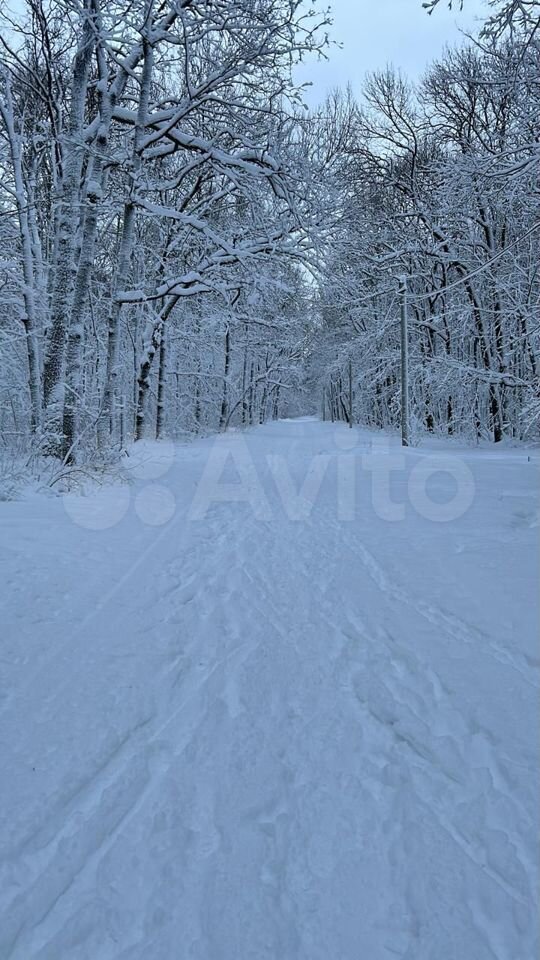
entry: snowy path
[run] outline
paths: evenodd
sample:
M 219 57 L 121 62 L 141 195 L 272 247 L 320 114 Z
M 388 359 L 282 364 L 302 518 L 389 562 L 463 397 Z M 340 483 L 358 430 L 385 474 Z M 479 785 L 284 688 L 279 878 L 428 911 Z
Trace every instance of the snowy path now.
M 3 768 L 1 840 L 0 959 L 5 960 L 224 960 L 531 960 L 535 955 L 537 704 L 539 680 L 534 587 L 538 574 L 536 511 L 537 465 L 519 451 L 489 452 L 438 447 L 469 466 L 477 490 L 468 512 L 445 524 L 424 518 L 407 500 L 406 486 L 427 451 L 410 451 L 390 482 L 392 500 L 405 505 L 404 517 L 392 522 L 377 515 L 360 457 L 372 454 L 370 433 L 356 431 L 354 449 L 330 425 L 303 420 L 273 423 L 247 433 L 177 448 L 174 464 L 155 482 L 175 497 L 176 513 L 163 527 L 141 522 L 133 505 L 157 522 L 167 495 L 137 479 L 125 517 L 105 531 L 90 530 L 71 521 L 59 498 L 0 505 L 4 596 L 0 715 Z M 262 519 L 245 502 L 215 502 L 200 518 L 189 513 L 201 476 L 216 448 L 252 464 L 253 497 L 263 489 Z M 268 455 L 283 457 L 298 487 L 316 456 L 325 473 L 312 510 L 293 520 L 279 495 L 288 483 Z M 454 480 L 438 473 L 429 488 L 434 500 L 453 497 Z M 351 507 L 351 457 L 358 473 L 353 518 L 341 518 Z

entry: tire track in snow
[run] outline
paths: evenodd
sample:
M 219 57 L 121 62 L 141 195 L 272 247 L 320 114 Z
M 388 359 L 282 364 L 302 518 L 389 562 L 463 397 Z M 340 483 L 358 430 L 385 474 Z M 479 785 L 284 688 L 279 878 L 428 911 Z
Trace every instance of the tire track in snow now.
M 370 551 L 358 541 L 354 542 L 347 536 L 347 545 L 358 557 L 374 582 L 382 592 L 388 594 L 393 599 L 410 607 L 422 617 L 457 640 L 468 644 L 479 642 L 490 650 L 495 658 L 502 664 L 516 670 L 527 683 L 536 689 L 540 689 L 540 683 L 537 678 L 538 669 L 535 663 L 531 663 L 523 654 L 519 655 L 513 654 L 503 645 L 489 637 L 478 628 L 461 620 L 459 617 L 408 593 L 392 582 Z
M 174 735 L 173 757 L 177 758 L 190 742 L 200 719 L 196 710 L 187 734 L 183 714 L 220 672 L 233 664 L 236 669 L 252 654 L 256 644 L 245 642 L 236 645 L 223 656 L 210 658 L 211 664 L 172 710 L 143 720 L 127 734 L 98 770 L 56 814 L 54 819 L 20 843 L 3 867 L 7 883 L 11 872 L 15 888 L 24 887 L 24 894 L 16 894 L 7 904 L 1 928 L 0 951 L 5 960 L 19 956 L 19 943 L 25 932 L 25 919 L 31 902 L 33 920 L 29 933 L 45 922 L 61 899 L 98 861 L 110 848 L 119 834 L 141 809 L 167 770 L 167 765 L 156 771 L 155 756 L 160 754 L 159 738 Z M 222 568 L 218 558 L 218 569 L 212 578 L 201 575 L 201 585 L 196 593 L 211 597 L 206 607 L 207 616 L 220 605 L 221 597 L 211 587 L 230 574 Z M 207 562 L 207 545 L 216 546 L 216 535 L 211 534 L 198 540 L 198 549 L 189 566 Z M 224 543 L 229 535 L 220 516 L 218 522 L 219 540 Z M 61 846 L 66 868 L 59 868 L 58 850 Z M 108 817 L 104 817 L 103 799 L 109 800 Z M 174 587 L 164 592 L 174 598 L 178 591 Z M 201 672 L 194 668 L 184 681 L 187 687 L 191 675 Z M 223 686 L 217 683 L 214 695 L 219 697 Z M 233 592 L 227 591 L 229 601 L 234 599 Z M 180 717 L 182 721 L 177 729 L 173 726 Z M 20 960 L 26 960 L 27 954 L 22 952 Z M 184 744 L 178 752 L 177 743 Z M 173 664 L 164 672 L 171 672 Z
M 218 521 L 201 526 L 200 531 L 193 526 L 195 533 L 192 543 L 187 537 L 179 543 L 186 551 L 188 558 L 183 560 L 183 568 L 174 575 L 175 584 L 167 589 L 162 589 L 163 570 L 159 566 L 154 572 L 155 586 L 149 586 L 148 571 L 144 574 L 139 590 L 136 583 L 129 588 L 143 603 L 152 600 L 156 606 L 161 607 L 169 594 L 175 598 L 174 611 L 182 610 L 178 623 L 179 627 L 183 627 L 185 622 L 184 604 L 189 602 L 190 594 L 185 595 L 186 582 L 200 575 L 216 543 L 226 540 L 235 518 L 220 517 Z M 52 666 L 58 658 L 56 654 L 42 660 L 25 683 L 14 692 L 13 698 L 37 678 L 46 691 L 46 699 L 32 719 L 35 725 L 46 719 L 53 703 L 61 702 L 63 693 L 70 688 L 71 684 L 88 670 L 89 664 L 96 662 L 104 655 L 103 648 L 107 648 L 106 656 L 110 659 L 121 658 L 135 652 L 129 648 L 128 652 L 117 654 L 110 649 L 115 632 L 114 628 L 104 630 L 98 645 L 94 637 L 86 637 L 81 629 L 78 634 L 79 644 L 72 652 L 70 661 L 62 671 L 45 678 L 39 671 L 45 666 Z M 67 802 L 64 797 L 56 812 L 47 812 L 48 824 L 33 831 L 31 835 L 18 841 L 5 851 L 5 859 L 11 859 L 25 851 L 33 835 L 36 839 L 50 832 L 50 821 L 61 822 L 66 811 L 71 809 L 71 799 L 68 795 Z M 165 668 L 156 675 L 154 684 L 157 689 L 162 681 L 183 662 L 187 653 L 194 652 L 189 644 L 184 643 L 178 655 L 167 659 Z M 113 757 L 120 750 L 125 739 L 141 725 L 139 720 L 120 737 L 120 742 L 112 750 Z M 220 599 L 209 591 L 208 610 L 212 610 Z M 173 529 L 169 526 L 150 546 L 150 552 L 163 538 L 163 534 L 168 531 L 172 538 Z M 107 757 L 96 765 L 97 772 L 109 762 Z M 74 799 L 80 795 L 85 782 L 73 792 Z M 8 710 L 8 704 L 4 703 L 0 715 Z M 60 644 L 59 656 L 66 644 Z
M 427 723 L 416 713 L 416 720 L 424 723 L 423 735 L 419 740 L 400 728 L 398 716 L 391 722 L 369 711 L 373 721 L 388 729 L 408 755 L 408 768 L 422 773 L 416 785 L 418 802 L 428 810 L 443 830 L 475 867 L 482 870 L 507 896 L 522 906 L 529 906 L 534 896 L 536 869 L 529 842 L 524 836 L 508 827 L 508 822 L 532 826 L 530 816 L 513 794 L 512 787 L 500 767 L 496 751 L 487 732 L 459 716 L 438 676 L 408 650 L 398 650 L 395 641 L 389 647 L 387 636 L 379 630 L 371 632 L 362 624 L 360 634 L 365 648 L 377 646 L 377 655 L 371 667 L 385 678 L 394 677 L 393 683 L 387 689 L 389 699 L 415 716 L 411 703 L 416 697 L 429 723 L 444 713 L 449 721 L 443 734 L 453 745 L 456 766 L 461 769 L 461 775 L 440 766 L 441 749 Z M 362 565 L 380 591 L 400 604 L 406 602 L 420 616 L 448 632 L 448 622 L 443 612 L 418 602 L 392 583 L 375 559 L 366 549 L 344 537 L 344 529 L 334 523 L 329 525 L 335 535 L 333 548 L 327 531 L 318 531 L 321 543 L 313 543 L 313 528 L 308 527 L 307 544 L 304 527 L 297 532 L 295 576 L 318 583 L 308 556 L 328 559 L 329 570 L 345 540 L 348 548 L 363 561 Z M 516 866 L 525 884 L 525 892 L 487 862 L 489 848 L 484 839 L 469 840 L 454 824 L 456 806 L 472 791 L 481 796 L 486 789 L 479 778 L 484 770 L 489 771 L 491 786 L 486 798 L 489 816 L 489 830 L 495 830 L 508 839 L 514 852 Z M 351 620 L 358 640 L 358 616 L 350 613 L 350 595 L 333 596 L 331 604 L 326 599 L 322 590 L 317 595 L 317 614 L 333 633 L 342 621 Z M 431 793 L 436 781 L 443 792 L 453 791 L 447 810 L 433 804 Z M 467 642 L 478 632 L 456 619 L 452 624 L 455 638 Z M 476 760 L 467 745 L 471 736 L 477 755 Z M 401 658 L 401 676 L 397 679 L 392 668 L 399 664 Z M 427 678 L 423 693 L 419 691 L 419 677 Z M 415 674 L 407 666 L 407 658 L 415 661 Z M 502 662 L 507 666 L 517 667 L 513 660 L 504 658 Z M 389 655 L 381 656 L 381 644 L 386 644 Z M 499 796 L 504 800 L 504 812 L 499 814 Z M 461 731 L 461 737 L 454 736 L 455 728 Z M 486 943 L 491 939 L 485 930 Z M 276 608 L 276 619 L 281 615 Z M 433 744 L 426 749 L 425 742 Z
M 343 667 L 345 674 L 350 676 L 350 688 L 356 698 L 363 727 L 375 723 L 380 733 L 373 738 L 373 745 L 391 775 L 389 783 L 381 770 L 381 780 L 387 793 L 393 793 L 392 812 L 386 819 L 394 847 L 393 860 L 402 865 L 403 881 L 409 890 L 408 914 L 412 917 L 421 910 L 422 901 L 417 905 L 416 884 L 409 884 L 410 867 L 407 861 L 421 862 L 420 852 L 412 850 L 405 854 L 404 845 L 410 834 L 410 823 L 421 824 L 425 817 L 443 831 L 474 867 L 492 880 L 506 897 L 529 913 L 534 900 L 535 862 L 526 840 L 507 825 L 517 819 L 506 809 L 506 816 L 500 820 L 496 791 L 484 798 L 486 809 L 486 825 L 475 837 L 469 836 L 459 823 L 466 823 L 463 806 L 482 798 L 484 791 L 483 781 L 476 778 L 481 771 L 471 764 L 456 738 L 453 745 L 457 753 L 450 768 L 440 758 L 448 753 L 448 748 L 436 743 L 437 735 L 431 732 L 432 720 L 438 716 L 428 696 L 425 702 L 426 721 L 420 730 L 411 725 L 404 710 L 409 696 L 419 696 L 416 669 L 409 686 L 400 688 L 382 681 L 383 696 L 369 681 L 376 663 L 377 675 L 385 677 L 391 674 L 395 651 L 389 646 L 389 657 L 385 666 L 384 656 L 372 654 L 363 659 L 363 669 L 351 668 L 351 657 L 347 654 Z M 511 842 L 519 886 L 490 862 L 490 848 L 494 841 L 493 830 L 497 830 Z M 490 950 L 499 924 L 505 927 L 507 910 L 500 916 L 492 911 L 478 928 Z M 519 950 L 526 941 L 532 957 L 535 947 L 535 924 L 531 921 L 520 931 Z M 476 901 L 476 878 L 474 872 L 465 883 L 461 898 L 464 903 Z M 368 632 L 356 623 L 349 635 L 351 642 L 373 644 Z M 410 785 L 414 795 L 414 805 L 407 815 L 403 791 L 404 785 Z M 497 960 L 517 955 L 518 940 L 511 952 L 495 953 Z M 382 631 L 378 637 L 379 644 L 385 644 Z M 486 841 L 486 833 L 490 832 L 490 846 Z M 440 708 L 447 707 L 444 697 Z M 380 794 L 374 795 L 380 804 Z M 506 794 L 509 803 L 514 799 Z
M 34 878 L 24 877 L 24 893 L 18 895 L 9 903 L 1 925 L 2 929 L 0 944 L 2 958 L 28 957 L 28 953 L 19 954 L 19 946 L 24 952 L 28 947 L 21 941 L 30 902 L 33 916 L 30 934 L 43 924 L 66 892 L 98 862 L 101 856 L 109 850 L 117 838 L 159 786 L 160 780 L 167 773 L 171 761 L 168 756 L 161 762 L 164 755 L 158 738 L 164 735 L 176 737 L 172 752 L 175 762 L 189 744 L 197 728 L 197 716 L 186 733 L 184 720 L 179 728 L 170 729 L 219 670 L 232 661 L 237 666 L 253 652 L 246 643 L 231 651 L 211 668 L 171 713 L 151 728 L 148 738 L 128 738 L 125 749 L 112 755 L 110 769 L 94 778 L 91 785 L 72 806 L 73 812 L 43 850 L 38 853 L 39 864 L 37 874 L 25 864 L 25 872 L 34 872 Z M 104 795 L 109 793 L 109 818 L 104 817 Z M 58 848 L 64 844 L 61 854 L 65 859 L 64 871 L 58 864 Z M 136 746 L 146 753 L 142 762 L 135 752 Z M 16 881 L 17 886 L 23 881 L 20 876 Z M 141 784 L 141 766 L 144 770 Z M 78 822 L 86 815 L 83 823 Z
M 246 682 L 255 683 L 264 664 L 258 643 L 266 633 L 281 649 L 266 679 L 277 687 L 269 718 L 249 717 L 282 741 L 283 753 L 269 768 L 278 782 L 262 786 L 267 803 L 247 811 L 247 830 L 258 830 L 266 840 L 244 880 L 248 898 L 270 911 L 275 956 L 287 957 L 290 946 L 299 960 L 326 960 L 333 953 L 315 941 L 316 917 L 298 909 L 298 904 L 324 906 L 321 900 L 310 901 L 296 871 L 322 887 L 357 832 L 372 830 L 381 864 L 376 882 L 390 890 L 394 901 L 386 915 L 378 943 L 383 951 L 413 958 L 433 955 L 414 928 L 426 906 L 416 899 L 409 860 L 419 851 L 414 838 L 404 847 L 411 813 L 460 851 L 461 886 L 453 890 L 460 905 L 473 904 L 479 932 L 478 953 L 484 958 L 484 942 L 496 960 L 517 960 L 517 951 L 500 949 L 493 909 L 481 913 L 473 882 L 483 874 L 517 908 L 528 894 L 488 863 L 498 877 L 486 873 L 486 850 L 461 831 L 458 804 L 483 789 L 493 824 L 520 823 L 524 810 L 512 797 L 511 785 L 496 768 L 496 746 L 485 731 L 472 731 L 470 716 L 461 720 L 440 677 L 407 646 L 371 624 L 388 613 L 399 629 L 402 605 L 461 642 L 474 642 L 468 624 L 443 625 L 444 611 L 418 609 L 418 601 L 394 583 L 375 558 L 340 526 L 318 512 L 308 524 L 279 524 L 272 530 L 251 521 L 234 528 L 232 515 L 224 508 L 201 526 L 207 537 L 194 538 L 193 553 L 154 568 L 154 608 L 166 621 L 192 633 L 190 643 L 168 659 L 165 669 L 151 679 L 156 687 L 166 684 L 166 706 L 146 719 L 145 729 L 110 754 L 106 765 L 110 786 L 94 778 L 71 801 L 64 825 L 58 809 L 53 831 L 31 838 L 24 884 L 33 875 L 39 908 L 16 900 L 21 935 L 6 960 L 28 960 L 35 943 L 48 945 L 69 923 L 95 876 L 114 844 L 130 832 L 132 847 L 153 828 L 152 807 L 161 803 L 160 791 L 177 760 L 195 745 L 203 726 L 210 728 L 198 749 L 225 750 L 220 774 L 232 758 L 234 722 L 245 709 Z M 358 726 L 363 792 L 357 807 L 345 787 L 334 785 L 335 822 L 341 814 L 351 815 L 351 836 L 341 833 L 332 819 L 324 839 L 312 825 L 318 802 L 325 810 L 321 789 L 317 750 L 330 751 L 335 744 L 324 725 L 329 707 L 338 713 L 336 729 L 345 738 L 350 716 Z M 225 813 L 231 812 L 210 782 L 193 786 L 197 860 L 188 877 L 197 887 L 196 905 L 213 904 L 215 864 L 227 862 Z M 226 954 L 216 916 L 209 906 L 187 948 L 195 959 Z M 357 564 L 367 593 L 352 595 L 340 586 L 339 574 Z M 279 714 L 288 708 L 302 714 L 289 749 L 288 727 Z M 133 938 L 145 957 L 158 946 L 148 936 Z M 319 704 L 314 696 L 319 670 L 326 671 Z M 114 957 L 133 957 L 125 936 Z M 237 627 L 254 628 L 245 645 L 239 642 Z M 408 855 L 403 876 L 395 877 L 390 869 L 404 859 Z M 491 785 L 481 779 L 479 763 L 494 777 Z M 241 673 L 252 655 L 254 660 L 243 687 Z M 391 914 L 408 911 L 408 928 Z M 523 854 L 523 837 L 516 829 L 518 860 Z M 46 838 L 47 865 L 37 847 Z M 525 924 L 522 944 L 529 948 L 529 927 Z M 187 773 L 199 773 L 195 756 Z M 149 866 L 154 847 L 142 853 Z M 229 720 L 215 706 L 223 701 Z M 321 625 L 326 634 L 321 641 L 315 635 Z M 290 780 L 287 773 L 291 762 L 297 765 Z M 448 931 L 453 920 L 440 915 Z M 311 940 L 300 921 L 307 918 Z M 80 803 L 88 820 L 80 822 Z M 251 566 L 241 567 L 247 552 Z M 347 762 L 355 759 L 343 748 Z

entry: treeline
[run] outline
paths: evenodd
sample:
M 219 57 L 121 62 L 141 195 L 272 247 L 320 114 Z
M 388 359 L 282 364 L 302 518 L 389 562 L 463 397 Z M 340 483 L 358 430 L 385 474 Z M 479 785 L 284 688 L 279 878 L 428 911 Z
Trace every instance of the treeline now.
M 379 427 L 400 423 L 400 280 L 404 277 L 408 290 L 410 402 L 416 429 L 493 438 L 538 436 L 540 417 L 539 343 L 540 261 L 539 157 L 540 57 L 537 5 L 535 19 L 533 5 L 505 4 L 485 28 L 479 43 L 448 52 L 430 66 L 416 87 L 390 68 L 370 77 L 359 104 L 347 93 L 336 93 L 315 116 L 328 150 L 327 179 L 334 191 L 336 215 L 324 251 L 324 279 L 319 297 L 323 348 L 313 359 L 313 380 L 323 380 L 335 404 L 336 384 L 346 383 L 349 360 L 355 371 L 354 418 Z M 347 392 L 335 409 L 347 408 Z M 320 133 L 312 148 L 320 152 Z
M 538 140 L 540 53 L 536 5 L 511 0 L 496 7 L 478 42 L 444 54 L 415 86 L 390 68 L 372 76 L 357 103 L 349 91 L 336 92 L 317 110 L 306 112 L 293 79 L 296 62 L 325 48 L 327 19 L 299 0 L 137 0 L 128 7 L 98 0 L 27 0 L 18 24 L 3 14 L 3 62 L 0 77 L 0 445 L 76 461 L 107 457 L 136 437 L 194 434 L 303 411 L 320 411 L 324 392 L 333 416 L 351 417 L 363 423 L 396 426 L 400 417 L 399 284 L 404 277 L 408 291 L 411 415 L 414 429 L 500 438 L 536 436 L 540 419 Z
M 104 455 L 136 437 L 220 429 L 232 422 L 254 422 L 279 413 L 285 394 L 294 387 L 307 333 L 307 319 L 300 303 L 319 213 L 294 126 L 299 97 L 291 76 L 296 62 L 326 45 L 325 19 L 296 0 L 137 0 L 129 6 L 97 0 L 26 0 L 24 13 L 17 24 L 4 15 L 4 64 L 0 79 L 0 435 L 6 444 L 10 437 L 68 461 Z

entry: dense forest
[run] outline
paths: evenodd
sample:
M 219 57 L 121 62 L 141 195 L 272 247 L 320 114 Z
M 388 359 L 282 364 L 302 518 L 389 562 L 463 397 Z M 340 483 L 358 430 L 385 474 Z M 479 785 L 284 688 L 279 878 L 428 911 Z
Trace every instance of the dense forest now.
M 407 299 L 411 429 L 494 440 L 537 437 L 540 418 L 538 302 L 540 298 L 538 180 L 540 96 L 539 3 L 516 0 L 492 4 L 481 33 L 433 62 L 417 84 L 389 67 L 368 77 L 358 102 L 350 90 L 337 90 L 315 110 L 306 108 L 294 68 L 307 57 L 332 56 L 331 19 L 301 0 L 136 0 L 127 6 L 114 0 L 26 0 L 16 20 L 2 11 L 0 100 L 0 444 L 6 456 L 55 457 L 67 463 L 109 461 L 134 438 L 190 436 L 301 412 L 377 426 L 397 426 L 400 418 L 400 310 Z M 437 17 L 437 0 L 425 12 Z

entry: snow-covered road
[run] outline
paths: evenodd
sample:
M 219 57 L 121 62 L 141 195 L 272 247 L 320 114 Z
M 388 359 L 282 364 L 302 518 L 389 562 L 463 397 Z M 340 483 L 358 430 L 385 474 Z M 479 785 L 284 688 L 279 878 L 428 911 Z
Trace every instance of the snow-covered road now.
M 275 423 L 186 446 L 141 445 L 131 458 L 135 481 L 85 499 L 35 497 L 24 502 L 0 504 L 2 603 L 0 734 L 2 758 L 0 960 L 515 960 L 533 960 L 536 941 L 538 612 L 535 601 L 538 566 L 538 463 L 519 450 L 470 450 L 440 443 L 407 452 L 367 431 L 348 431 L 307 419 Z

